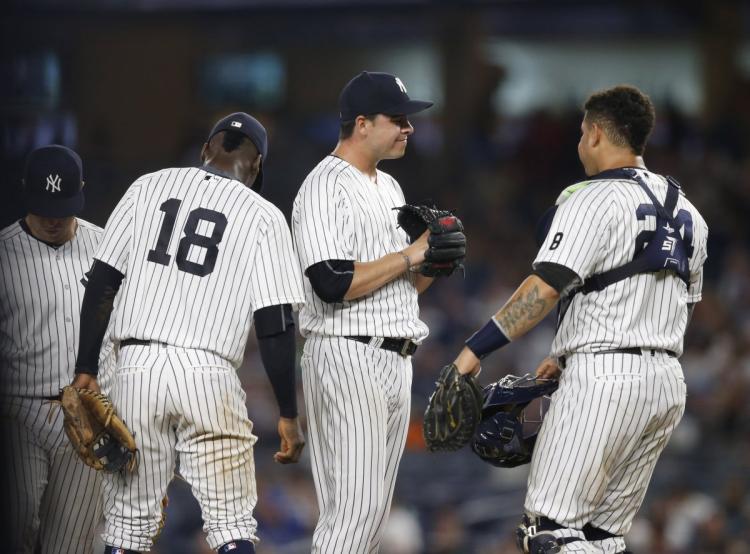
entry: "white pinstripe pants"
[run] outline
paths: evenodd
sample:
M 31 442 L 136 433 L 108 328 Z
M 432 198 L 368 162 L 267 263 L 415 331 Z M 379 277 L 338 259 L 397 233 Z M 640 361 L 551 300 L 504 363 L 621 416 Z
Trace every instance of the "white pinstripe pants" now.
M 341 337 L 324 337 L 312 335 L 306 340 L 302 360 L 303 382 L 312 468 L 320 512 L 320 516 L 313 537 L 312 554 L 369 554 L 377 552 L 390 508 L 399 464 L 405 443 L 410 413 L 412 370 L 411 360 L 398 354 Z
M 603 354 L 577 354 L 570 357 L 543 423 L 532 458 L 525 507 L 528 514 L 547 517 L 566 527 L 580 528 L 587 523 L 616 535 L 627 533 L 642 502 L 658 459 L 684 412 L 686 391 L 682 370 L 678 360 L 658 351 L 654 356 L 617 353 Z M 592 552 L 612 554 L 625 550 L 624 541 L 617 538 L 589 543 L 575 542 L 565 547 L 565 552 Z
M 8 527 L 11 532 L 9 552 L 13 554 L 33 554 L 38 539 L 42 554 L 92 554 L 95 529 L 101 518 L 100 481 L 98 473 L 84 464 L 73 450 L 63 430 L 63 412 L 40 399 L 7 397 L 3 399 L 2 428 L 2 445 L 9 471 L 4 476 L 2 501 L 11 503 L 8 510 L 11 518 Z
M 232 540 L 257 540 L 253 510 L 257 501 L 253 454 L 253 446 L 257 439 L 252 433 L 252 424 L 247 417 L 246 396 L 235 370 L 228 361 L 210 352 L 184 349 L 154 343 L 146 346 L 136 345 L 123 347 L 112 385 L 111 398 L 119 414 L 134 433 L 139 453 L 138 470 L 130 475 L 105 475 L 103 491 L 105 522 L 104 540 L 106 544 L 139 551 L 148 551 L 160 529 L 162 517 L 162 502 L 174 473 L 176 457 L 179 453 L 180 473 L 189 484 L 201 507 L 208 544 L 213 550 Z

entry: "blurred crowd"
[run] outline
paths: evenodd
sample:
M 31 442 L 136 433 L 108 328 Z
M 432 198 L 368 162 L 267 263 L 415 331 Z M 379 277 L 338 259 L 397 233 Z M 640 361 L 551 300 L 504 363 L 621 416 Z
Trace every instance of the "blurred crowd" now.
M 414 119 L 416 132 L 405 158 L 380 166 L 400 180 L 408 201 L 433 200 L 438 206 L 455 210 L 466 226 L 469 248 L 465 273 L 435 283 L 421 299 L 421 316 L 430 326 L 430 336 L 414 357 L 413 416 L 382 554 L 501 554 L 515 551 L 513 532 L 521 514 L 527 469 L 500 470 L 487 465 L 467 451 L 450 454 L 427 454 L 421 436 L 421 416 L 439 368 L 453 360 L 465 339 L 505 302 L 530 269 L 536 250 L 535 229 L 537 220 L 564 187 L 585 178 L 576 153 L 581 113 L 577 105 L 561 111 L 540 111 L 516 118 L 504 117 L 480 101 L 474 123 L 458 136 L 449 136 L 439 115 Z M 723 111 L 706 118 L 690 117 L 657 98 L 657 125 L 644 158 L 650 170 L 674 176 L 707 220 L 710 232 L 704 292 L 688 330 L 682 362 L 688 388 L 687 411 L 656 468 L 650 491 L 627 539 L 634 554 L 750 554 L 750 248 L 750 103 L 750 85 L 740 83 Z M 293 554 L 307 552 L 318 511 L 307 455 L 298 467 L 278 466 L 271 459 L 278 446 L 276 405 L 252 337 L 240 375 L 247 392 L 249 414 L 259 439 L 256 452 L 260 553 Z M 267 195 L 288 215 L 292 200 L 305 175 L 335 145 L 337 125 L 336 113 L 305 120 L 279 113 L 259 114 L 271 133 L 271 151 L 266 169 Z M 176 479 L 171 487 L 167 523 L 154 552 L 190 554 L 209 552 L 203 538 L 199 508 L 185 483 Z M 84 160 L 92 208 L 85 215 L 101 226 L 130 179 L 157 167 L 115 168 L 103 150 Z M 528 336 L 486 359 L 480 379 L 484 385 L 507 374 L 532 372 L 547 353 L 555 330 L 552 316 Z M 163 161 L 163 166 L 197 164 L 205 127 L 198 125 L 179 159 Z M 96 189 L 96 183 L 120 183 L 107 189 Z

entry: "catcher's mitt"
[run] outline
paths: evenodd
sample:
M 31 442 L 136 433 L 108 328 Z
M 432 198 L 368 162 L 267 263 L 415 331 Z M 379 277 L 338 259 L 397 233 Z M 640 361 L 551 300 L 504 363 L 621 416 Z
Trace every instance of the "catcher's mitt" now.
M 114 407 L 106 395 L 86 389 L 67 386 L 62 389 L 59 402 L 64 413 L 64 429 L 75 450 L 84 463 L 97 470 L 116 472 L 123 470 L 133 471 L 136 466 L 136 445 L 132 435 L 123 421 L 116 415 Z
M 472 450 L 483 460 L 498 467 L 513 467 L 530 462 L 536 440 L 549 400 L 549 396 L 558 389 L 558 380 L 543 379 L 527 374 L 520 377 L 508 375 L 483 389 L 484 400 L 482 410 L 482 418 L 472 442 Z
M 471 441 L 481 418 L 483 395 L 473 376 L 460 374 L 455 364 L 449 364 L 442 369 L 436 385 L 436 389 L 430 397 L 424 417 L 423 430 L 426 445 L 430 451 L 453 451 L 459 449 Z
M 452 212 L 441 210 L 423 205 L 411 205 L 407 204 L 393 209 L 398 210 L 397 220 L 399 225 L 409 236 L 411 242 L 415 242 L 428 228 L 430 232 L 428 240 L 428 249 L 425 256 L 425 262 L 418 267 L 416 271 L 429 277 L 449 276 L 458 268 L 463 269 L 463 263 L 466 253 L 466 239 L 462 222 Z

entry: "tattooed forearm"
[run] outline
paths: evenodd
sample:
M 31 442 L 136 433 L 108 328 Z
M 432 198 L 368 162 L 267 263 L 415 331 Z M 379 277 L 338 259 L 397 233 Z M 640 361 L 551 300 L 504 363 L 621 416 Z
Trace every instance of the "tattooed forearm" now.
M 526 280 L 503 308 L 496 314 L 496 318 L 509 338 L 515 338 L 524 334 L 532 328 L 548 314 L 559 298 L 555 291 L 554 295 L 546 291 L 540 291 L 539 284 Z

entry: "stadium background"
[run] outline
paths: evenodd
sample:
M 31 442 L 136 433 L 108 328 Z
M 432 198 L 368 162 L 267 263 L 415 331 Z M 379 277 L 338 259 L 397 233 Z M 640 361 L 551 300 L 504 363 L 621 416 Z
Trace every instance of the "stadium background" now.
M 466 223 L 469 245 L 466 275 L 435 284 L 420 302 L 432 335 L 414 358 L 413 427 L 402 464 L 383 554 L 488 554 L 514 552 L 511 536 L 522 506 L 526 470 L 495 470 L 468 453 L 432 455 L 423 451 L 420 416 L 438 368 L 453 358 L 463 339 L 498 307 L 529 269 L 534 253 L 533 224 L 562 188 L 584 176 L 576 155 L 582 101 L 591 90 L 624 82 L 642 87 L 657 104 L 657 125 L 645 158 L 650 169 L 675 176 L 708 221 L 710 234 L 705 291 L 689 329 L 683 363 L 689 391 L 687 412 L 656 470 L 650 491 L 629 538 L 635 554 L 737 554 L 750 553 L 750 223 L 750 10 L 744 2 L 655 3 L 439 1 L 248 0 L 24 1 L 11 2 L 2 20 L 2 226 L 21 216 L 20 181 L 24 158 L 32 148 L 56 141 L 76 149 L 83 157 L 88 202 L 82 217 L 102 225 L 129 183 L 138 175 L 164 167 L 197 164 L 200 146 L 212 122 L 229 112 L 243 109 L 261 118 L 271 134 L 265 194 L 287 214 L 302 178 L 337 142 L 336 95 L 347 80 L 363 68 L 398 73 L 413 97 L 436 100 L 436 107 L 413 119 L 416 131 L 405 159 L 380 166 L 399 179 L 409 200 L 433 199 L 441 206 L 455 209 Z M 276 408 L 252 340 L 240 374 L 248 394 L 248 408 L 260 440 L 256 453 L 261 552 L 279 554 L 307 552 L 317 512 L 307 456 L 298 467 L 274 465 Z M 182 482 L 172 485 L 167 525 L 155 553 L 206 553 L 197 506 Z M 533 370 L 545 354 L 553 333 L 552 320 L 486 361 L 482 379 L 485 383 L 506 373 Z

